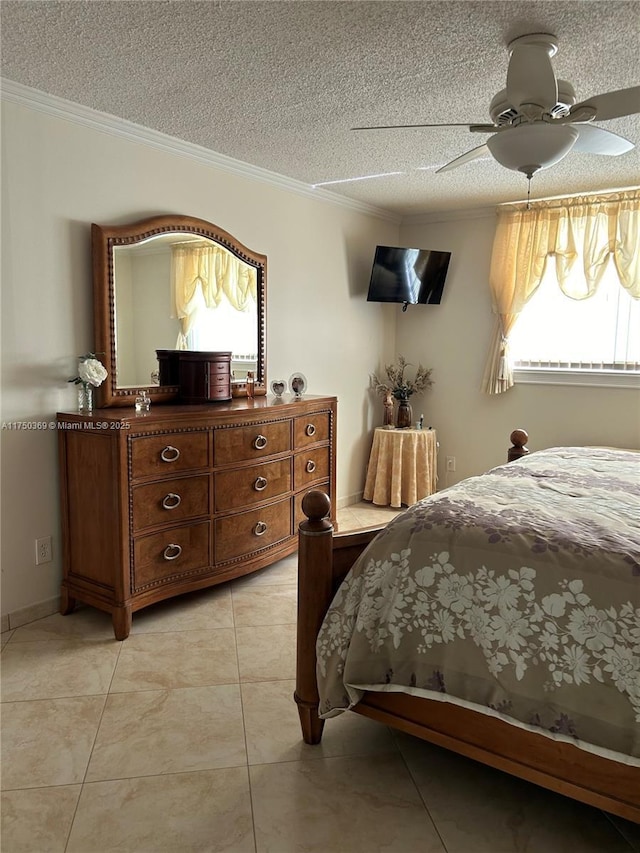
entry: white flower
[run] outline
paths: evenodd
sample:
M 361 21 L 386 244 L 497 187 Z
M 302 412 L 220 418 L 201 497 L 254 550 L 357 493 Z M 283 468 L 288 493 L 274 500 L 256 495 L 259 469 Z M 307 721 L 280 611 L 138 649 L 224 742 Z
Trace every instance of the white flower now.
M 640 695 L 640 659 L 629 649 L 622 646 L 617 646 L 612 649 L 606 649 L 601 658 L 605 662 L 604 671 L 609 672 L 617 688 L 630 694 Z
M 78 385 L 98 387 L 108 375 L 107 371 L 94 353 L 89 353 L 78 358 L 78 375 L 67 381 Z
M 518 611 L 514 610 L 510 610 L 494 615 L 491 619 L 491 627 L 494 631 L 495 639 L 499 641 L 501 646 L 506 646 L 509 650 L 518 651 L 520 647 L 527 645 L 526 637 L 531 636 L 532 632 L 528 627 L 527 619 Z
M 80 360 L 78 368 L 79 379 L 83 382 L 97 387 L 102 383 L 107 376 L 107 371 L 99 360 L 95 358 L 87 358 L 83 360 Z
M 495 579 L 491 579 L 487 582 L 483 596 L 493 607 L 497 607 L 501 611 L 512 609 L 516 606 L 521 592 L 519 587 L 511 583 L 507 577 L 500 576 Z
M 559 638 L 556 633 L 556 626 L 552 623 L 546 623 L 545 628 L 540 634 L 539 641 L 540 648 L 545 651 L 559 650 Z
M 438 631 L 440 634 L 444 643 L 452 642 L 455 638 L 455 621 L 452 615 L 447 610 L 442 610 L 434 614 L 433 621 L 434 629 Z
M 589 650 L 601 651 L 606 647 L 613 647 L 616 630 L 615 623 L 607 617 L 606 612 L 590 606 L 583 609 L 574 608 L 571 612 L 568 623 L 568 631 L 578 643 L 586 645 Z
M 575 644 L 570 647 L 564 649 L 563 660 L 565 664 L 565 669 L 571 672 L 576 685 L 583 683 L 589 683 L 589 654 L 581 647 Z
M 466 625 L 472 638 L 477 645 L 486 649 L 490 648 L 493 637 L 493 632 L 489 625 L 489 616 L 479 605 L 474 605 L 462 614 L 462 618 Z
M 439 581 L 437 589 L 436 596 L 439 601 L 445 608 L 449 608 L 456 613 L 460 613 L 472 605 L 473 589 L 466 578 L 454 573 L 444 577 Z

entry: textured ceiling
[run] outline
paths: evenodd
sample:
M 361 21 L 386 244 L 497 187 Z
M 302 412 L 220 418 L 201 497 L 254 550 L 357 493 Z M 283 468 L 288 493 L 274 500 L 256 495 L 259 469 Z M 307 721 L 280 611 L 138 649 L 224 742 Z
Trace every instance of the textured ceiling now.
M 526 179 L 487 158 L 437 176 L 435 169 L 486 140 L 461 128 L 352 132 L 352 126 L 430 122 L 487 122 L 490 98 L 506 85 L 507 41 L 529 32 L 552 32 L 558 37 L 559 51 L 553 61 L 557 76 L 573 84 L 578 99 L 639 84 L 640 2 L 483 2 L 356 2 L 308 1 L 226 2 L 137 2 L 133 1 L 17 2 L 2 0 L 2 77 L 125 119 L 308 184 L 393 172 L 402 174 L 329 185 L 331 191 L 405 215 L 457 208 L 472 208 L 525 197 Z M 558 165 L 533 177 L 533 198 L 640 184 L 640 121 L 638 115 L 606 122 L 601 125 L 634 141 L 637 148 L 619 158 L 573 153 Z

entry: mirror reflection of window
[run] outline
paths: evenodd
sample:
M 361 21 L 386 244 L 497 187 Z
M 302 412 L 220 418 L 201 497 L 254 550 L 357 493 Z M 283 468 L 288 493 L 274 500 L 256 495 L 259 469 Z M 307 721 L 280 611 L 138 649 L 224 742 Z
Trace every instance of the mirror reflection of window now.
M 255 371 L 257 366 L 257 276 L 256 269 L 242 261 L 222 246 L 207 241 L 199 243 L 176 244 L 172 248 L 172 288 L 174 312 L 181 326 L 175 348 L 199 351 L 232 351 L 232 369 L 235 378 L 245 378 L 247 370 Z
M 405 268 L 404 273 L 404 279 L 406 288 L 409 295 L 408 301 L 412 303 L 417 302 L 420 285 L 417 268 L 419 264 L 419 250 L 407 250 L 404 259 Z
M 203 295 L 200 290 L 195 298 L 196 302 L 197 321 L 186 336 L 186 349 L 197 351 L 232 351 L 232 371 L 236 378 L 245 378 L 247 370 L 256 370 L 257 364 L 256 342 L 257 306 L 255 301 L 241 310 L 236 309 L 228 301 L 223 300 L 213 308 L 207 308 Z
M 153 382 L 152 375 L 158 371 L 156 349 L 181 349 L 215 351 L 231 351 L 233 355 L 232 369 L 237 379 L 245 378 L 247 370 L 257 371 L 258 342 L 257 275 L 255 267 L 245 263 L 219 244 L 190 235 L 173 232 L 162 234 L 132 245 L 114 247 L 116 370 L 118 387 L 144 387 Z M 175 247 L 199 249 L 199 257 L 180 266 L 188 273 L 182 290 L 181 309 L 176 304 Z

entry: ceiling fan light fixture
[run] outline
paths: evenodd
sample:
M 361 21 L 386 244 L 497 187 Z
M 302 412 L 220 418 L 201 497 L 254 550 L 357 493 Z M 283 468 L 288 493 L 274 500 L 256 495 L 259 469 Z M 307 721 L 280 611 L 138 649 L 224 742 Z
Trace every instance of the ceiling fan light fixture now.
M 494 135 L 488 139 L 486 144 L 495 160 L 506 168 L 530 175 L 539 170 L 551 167 L 557 163 L 569 153 L 578 138 L 578 132 L 569 125 L 552 125 L 546 122 L 525 123 Z

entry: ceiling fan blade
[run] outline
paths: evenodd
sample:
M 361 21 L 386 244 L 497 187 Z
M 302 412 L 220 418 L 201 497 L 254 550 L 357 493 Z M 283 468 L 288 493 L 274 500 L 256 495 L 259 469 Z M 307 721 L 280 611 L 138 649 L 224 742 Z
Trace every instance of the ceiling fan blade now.
M 614 156 L 621 155 L 634 148 L 634 143 L 610 131 L 588 124 L 575 125 L 575 129 L 579 134 L 572 150 L 578 152 Z
M 510 105 L 516 109 L 526 104 L 535 104 L 543 110 L 550 110 L 556 105 L 558 97 L 558 90 L 556 77 L 551 62 L 548 45 L 541 43 L 521 43 L 514 45 L 508 68 L 506 89 L 507 99 Z
M 435 174 L 451 170 L 479 158 L 486 157 L 492 157 L 486 143 L 473 149 L 458 157 L 436 170 Z
M 495 132 L 497 128 L 493 125 L 461 123 L 446 123 L 442 124 L 415 124 L 403 125 L 381 126 L 355 127 L 351 128 L 352 131 L 359 131 L 387 129 L 404 129 L 419 128 L 442 127 L 465 127 L 476 132 Z
M 572 121 L 572 115 L 585 107 L 595 110 L 595 121 L 602 121 L 629 115 L 640 114 L 640 86 L 637 86 L 598 95 L 576 104 L 570 110 L 568 120 Z

